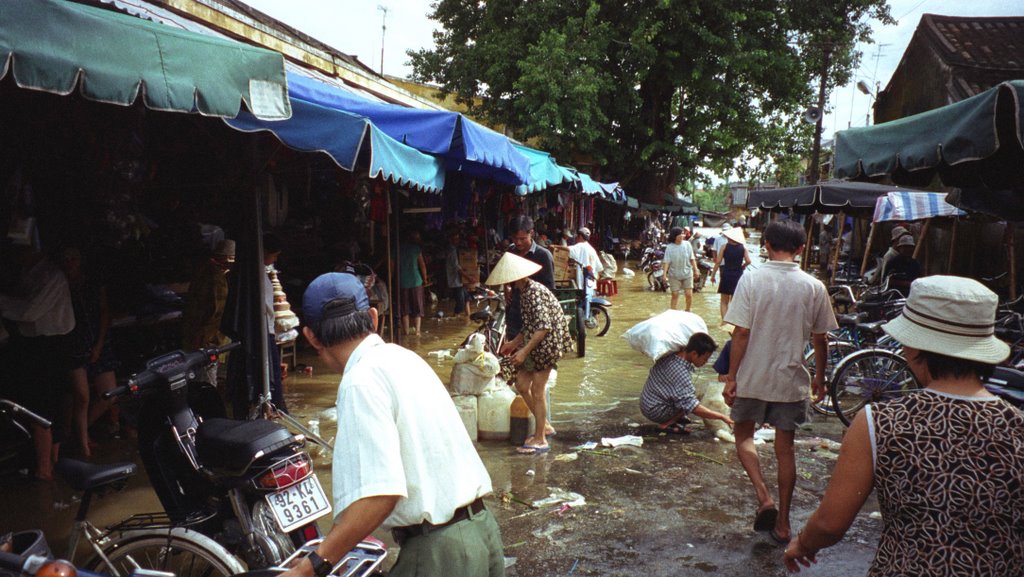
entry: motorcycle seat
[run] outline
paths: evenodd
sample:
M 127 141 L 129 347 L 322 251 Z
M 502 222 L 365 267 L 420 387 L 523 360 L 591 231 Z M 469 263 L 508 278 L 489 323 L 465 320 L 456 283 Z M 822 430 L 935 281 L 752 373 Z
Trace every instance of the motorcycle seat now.
M 483 322 L 491 320 L 492 316 L 490 312 L 486 310 L 480 310 L 482 311 L 473 312 L 470 316 L 470 320 L 477 322 Z
M 103 486 L 125 480 L 133 476 L 137 469 L 135 463 L 125 462 L 110 464 L 95 464 L 68 458 L 63 458 L 58 461 L 55 467 L 56 472 L 77 491 L 92 491 Z
M 295 437 L 281 424 L 266 420 L 239 421 L 220 418 L 211 418 L 203 421 L 197 430 L 196 446 L 200 459 L 204 465 L 211 468 L 239 472 L 249 466 L 261 453 L 265 455 L 289 444 L 295 442 Z

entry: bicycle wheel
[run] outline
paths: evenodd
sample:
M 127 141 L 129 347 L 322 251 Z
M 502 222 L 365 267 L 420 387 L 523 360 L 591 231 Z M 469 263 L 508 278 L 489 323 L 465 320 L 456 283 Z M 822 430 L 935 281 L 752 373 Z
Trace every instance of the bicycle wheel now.
M 136 568 L 140 568 L 173 573 L 177 577 L 228 577 L 245 571 L 245 567 L 240 561 L 211 539 L 194 531 L 177 528 L 169 532 L 156 530 L 125 538 L 107 547 L 103 552 L 110 564 L 98 555 L 85 564 L 86 569 L 95 572 L 124 576 L 130 575 Z
M 585 321 L 585 326 L 588 336 L 595 336 L 599 337 L 605 335 L 609 329 L 611 321 L 609 313 L 603 306 L 591 304 L 590 311 L 590 316 Z
M 858 350 L 854 344 L 846 341 L 839 341 L 829 340 L 826 370 L 826 386 L 830 382 L 836 367 L 842 359 Z M 826 416 L 834 416 L 836 413 L 830 393 L 826 395 L 820 402 L 813 402 L 813 390 L 811 396 L 812 400 L 811 404 L 813 411 Z M 804 363 L 812 379 L 816 373 L 814 353 L 813 346 L 804 354 Z
M 837 367 L 830 385 L 830 396 L 837 415 L 845 426 L 849 426 L 852 418 L 865 404 L 896 398 L 919 389 L 919 385 L 902 356 L 890 350 L 874 348 L 856 352 L 843 359 Z

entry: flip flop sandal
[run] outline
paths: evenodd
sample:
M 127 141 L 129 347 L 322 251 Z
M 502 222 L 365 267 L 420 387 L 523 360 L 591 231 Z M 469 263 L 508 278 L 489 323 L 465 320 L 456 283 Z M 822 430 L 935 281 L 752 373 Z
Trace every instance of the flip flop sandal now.
M 774 507 L 770 507 L 757 512 L 753 527 L 755 531 L 773 531 L 778 514 L 778 509 Z
M 792 538 L 785 538 L 781 536 L 772 528 L 769 532 L 770 538 L 776 543 L 780 545 L 788 545 Z
M 524 444 L 516 449 L 517 453 L 522 454 L 529 455 L 542 454 L 550 451 L 550 446 L 548 445 L 541 446 L 537 445 Z

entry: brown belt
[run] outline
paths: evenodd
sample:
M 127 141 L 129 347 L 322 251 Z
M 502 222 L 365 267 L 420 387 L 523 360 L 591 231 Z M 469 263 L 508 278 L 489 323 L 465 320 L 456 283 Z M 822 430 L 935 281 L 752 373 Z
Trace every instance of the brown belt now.
M 478 514 L 486 509 L 482 498 L 478 498 L 471 503 L 455 510 L 453 517 L 448 521 L 442 524 L 435 525 L 425 521 L 420 524 L 393 528 L 391 534 L 398 545 L 402 546 L 404 542 L 411 538 L 429 534 L 429 533 L 468 519 L 473 515 Z

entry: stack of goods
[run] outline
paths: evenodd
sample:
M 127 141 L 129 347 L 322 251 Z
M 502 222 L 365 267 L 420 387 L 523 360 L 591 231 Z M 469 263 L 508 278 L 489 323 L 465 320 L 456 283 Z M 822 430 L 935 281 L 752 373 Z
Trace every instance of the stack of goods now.
M 299 320 L 291 308 L 278 277 L 276 269 L 271 265 L 266 268 L 273 288 L 275 325 L 275 339 L 278 344 L 294 341 L 298 335 L 297 328 L 299 324 Z

